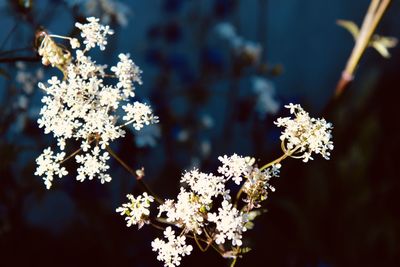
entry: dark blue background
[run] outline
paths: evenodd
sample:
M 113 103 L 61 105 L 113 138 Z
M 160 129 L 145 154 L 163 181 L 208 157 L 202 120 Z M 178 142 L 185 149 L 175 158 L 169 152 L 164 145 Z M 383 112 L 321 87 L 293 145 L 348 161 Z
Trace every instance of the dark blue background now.
M 398 102 L 400 53 L 397 47 L 391 50 L 393 58 L 386 60 L 371 48 L 365 53 L 353 83 L 341 98 L 333 99 L 334 89 L 354 44 L 351 35 L 335 23 L 337 19 L 353 20 L 360 25 L 370 1 L 272 0 L 138 0 L 124 2 L 130 9 L 126 28 L 110 21 L 115 31 L 104 54 L 93 54 L 98 62 L 110 65 L 116 64 L 118 54 L 128 52 L 143 72 L 144 85 L 137 88 L 138 98 L 151 104 L 160 121 L 160 134 L 154 147 L 137 147 L 133 133 L 113 144 L 113 148 L 134 168 L 145 167 L 147 181 L 159 195 L 172 199 L 178 191 L 180 174 L 195 163 L 204 171 L 216 172 L 218 155 L 234 153 L 255 156 L 261 164 L 279 157 L 279 132 L 272 123 L 276 117 L 288 115 L 282 106 L 290 102 L 299 103 L 317 118 L 323 116 L 334 123 L 334 149 L 331 161 L 317 159 L 307 164 L 291 159 L 284 162 L 281 177 L 272 182 L 277 189 L 265 203 L 268 212 L 255 221 L 255 228 L 245 234 L 245 245 L 254 249 L 237 262 L 239 266 L 399 266 L 400 236 L 399 181 Z M 55 34 L 73 34 L 73 22 L 84 19 L 83 6 L 71 6 L 61 1 L 32 1 L 32 8 L 23 9 L 12 1 L 0 0 L 0 117 L 0 266 L 81 266 L 161 266 L 150 246 L 151 240 L 160 235 L 159 231 L 146 226 L 139 231 L 126 227 L 122 217 L 114 210 L 126 201 L 125 194 L 141 192 L 134 180 L 115 160 L 111 164 L 112 182 L 103 186 L 97 181 L 76 182 L 72 175 L 56 181 L 52 190 L 46 190 L 40 178 L 34 176 L 35 159 L 44 148 L 55 143 L 36 124 L 42 93 L 36 89 L 32 94 L 26 94 L 16 80 L 15 58 L 22 57 L 31 72 L 41 66 L 33 46 L 35 30 L 40 26 Z M 217 40 L 211 29 L 220 22 L 231 22 L 243 38 L 260 43 L 264 49 L 261 59 L 264 69 L 232 55 L 227 44 Z M 260 118 L 255 110 L 255 98 L 250 89 L 250 78 L 255 75 L 262 76 L 272 82 L 281 108 L 277 114 Z M 229 261 L 210 251 L 205 254 L 196 249 L 193 254 L 183 259 L 182 266 L 229 266 Z M 393 1 L 378 30 L 379 34 L 400 37 L 399 1 Z M 29 99 L 28 108 L 19 108 L 15 105 L 22 94 Z M 205 113 L 214 119 L 213 127 L 207 128 L 201 122 Z M 201 145 L 204 141 L 211 147 L 210 154 L 202 152 Z M 45 77 L 60 73 L 49 68 L 44 68 Z M 29 49 L 8 54 L 3 53 L 21 47 Z M 179 140 L 183 132 L 188 134 L 188 140 Z

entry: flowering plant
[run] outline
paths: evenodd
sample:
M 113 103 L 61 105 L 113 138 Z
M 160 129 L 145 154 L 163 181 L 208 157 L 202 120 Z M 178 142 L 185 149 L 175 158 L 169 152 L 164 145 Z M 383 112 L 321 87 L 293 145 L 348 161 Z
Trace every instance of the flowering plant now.
M 250 249 L 243 246 L 243 233 L 247 230 L 252 228 L 255 217 L 262 213 L 261 204 L 268 197 L 268 192 L 276 190 L 270 184 L 270 179 L 279 176 L 282 160 L 288 157 L 301 158 L 305 162 L 312 159 L 311 154 L 320 154 L 328 160 L 333 146 L 331 133 L 332 125 L 323 119 L 311 118 L 307 112 L 299 105 L 290 104 L 285 106 L 295 117 L 278 118 L 275 124 L 284 128 L 280 137 L 283 155 L 275 160 L 259 168 L 255 163 L 255 159 L 250 157 L 243 157 L 236 154 L 229 156 L 225 155 L 218 158 L 221 163 L 217 170 L 218 174 L 204 173 L 196 169 L 184 172 L 180 180 L 182 185 L 176 199 L 161 200 L 158 196 L 151 197 L 146 192 L 136 198 L 131 195 L 127 196 L 130 201 L 116 210 L 126 217 L 127 226 L 136 225 L 140 228 L 145 224 L 150 224 L 159 229 L 164 229 L 163 225 L 168 225 L 163 232 L 167 241 L 156 238 L 151 244 L 154 251 L 158 252 L 157 259 L 164 262 L 164 266 L 178 266 L 183 256 L 190 254 L 193 248 L 186 243 L 186 237 L 194 240 L 201 251 L 206 251 L 211 247 L 224 257 L 233 259 L 232 266 L 236 263 L 237 258 Z M 158 203 L 158 216 L 151 216 L 150 209 L 150 204 L 155 199 Z M 237 191 L 235 198 L 233 198 L 227 184 L 231 182 L 240 187 Z M 180 234 L 176 236 L 170 225 L 180 228 Z M 143 176 L 138 176 L 138 180 L 142 180 Z
M 42 58 L 43 64 L 50 64 L 60 69 L 64 75 L 62 81 L 55 76 L 48 80 L 48 84 L 39 83 L 39 87 L 47 94 L 42 98 L 43 105 L 38 122 L 40 128 L 44 128 L 45 134 L 52 133 L 57 140 L 57 145 L 60 151 L 56 153 L 49 147 L 36 159 L 38 166 L 35 174 L 43 177 L 44 182 L 47 188 L 51 187 L 54 176 L 63 177 L 69 172 L 60 165 L 73 156 L 80 166 L 77 170 L 77 180 L 82 181 L 98 177 L 102 183 L 111 181 L 111 176 L 105 172 L 109 169 L 108 161 L 109 157 L 109 143 L 125 135 L 124 126 L 132 125 L 138 131 L 145 125 L 158 122 L 158 117 L 153 115 L 151 108 L 146 104 L 136 101 L 132 105 L 131 100 L 135 95 L 135 84 L 141 84 L 141 70 L 133 63 L 128 54 L 120 54 L 118 64 L 110 69 L 113 74 L 106 74 L 107 66 L 98 64 L 87 55 L 90 50 L 97 46 L 103 51 L 107 43 L 107 35 L 114 34 L 111 29 L 98 23 L 99 19 L 89 17 L 86 24 L 76 23 L 75 26 L 80 30 L 85 48 L 81 51 L 79 41 L 75 38 L 53 35 L 43 32 L 43 39 L 38 51 Z M 76 58 L 72 59 L 71 53 L 65 53 L 53 39 L 57 37 L 70 40 L 71 49 L 75 49 Z M 64 150 L 68 139 L 80 140 L 82 146 L 70 155 L 66 155 Z M 107 78 L 115 78 L 119 81 L 115 84 L 106 84 Z M 125 113 L 122 117 L 123 123 L 117 124 L 121 112 Z
M 186 242 L 188 238 L 192 239 L 202 252 L 212 248 L 225 258 L 233 258 L 232 267 L 240 256 L 248 251 L 243 238 L 244 232 L 252 228 L 253 220 L 262 212 L 261 205 L 267 198 L 269 191 L 275 191 L 270 184 L 271 177 L 278 177 L 282 162 L 286 157 L 301 158 L 305 162 L 313 159 L 312 154 L 320 154 L 327 160 L 333 147 L 331 132 L 332 126 L 323 119 L 311 118 L 307 112 L 299 105 L 290 104 L 286 106 L 294 117 L 278 118 L 275 124 L 284 128 L 280 137 L 283 155 L 275 160 L 260 167 L 256 163 L 255 159 L 234 154 L 230 156 L 225 155 L 218 158 L 221 163 L 216 174 L 202 172 L 196 168 L 183 173 L 180 179 L 181 186 L 176 199 L 162 199 L 154 194 L 143 182 L 144 170 L 133 171 L 109 146 L 110 142 L 125 135 L 124 126 L 132 125 L 138 131 L 145 125 L 158 122 L 158 117 L 154 116 L 149 106 L 139 102 L 130 103 L 134 95 L 135 84 L 141 84 L 140 70 L 126 54 L 120 54 L 118 64 L 110 69 L 114 74 L 106 74 L 107 66 L 98 64 L 87 55 L 90 50 L 97 46 L 103 51 L 107 43 L 107 35 L 114 34 L 111 29 L 98 23 L 99 19 L 89 17 L 86 24 L 76 23 L 75 26 L 80 30 L 85 48 L 80 50 L 80 42 L 75 38 L 53 35 L 43 32 L 39 50 L 43 64 L 59 68 L 64 76 L 61 81 L 54 75 L 46 85 L 40 82 L 38 86 L 46 93 L 42 100 L 44 104 L 40 112 L 39 127 L 44 129 L 45 133 L 52 133 L 57 140 L 57 145 L 60 152 L 56 153 L 49 147 L 36 159 L 38 166 L 35 174 L 43 177 L 46 187 L 51 188 L 54 176 L 62 177 L 68 174 L 67 169 L 61 165 L 73 156 L 79 165 L 77 172 L 77 180 L 81 181 L 98 177 L 102 183 L 111 181 L 111 176 L 105 172 L 109 169 L 108 160 L 112 156 L 131 173 L 136 175 L 145 192 L 139 196 L 127 195 L 129 201 L 115 210 L 126 218 L 127 226 L 137 225 L 140 229 L 147 223 L 163 231 L 164 239 L 157 238 L 151 243 L 152 249 L 158 253 L 157 259 L 169 267 L 180 265 L 182 257 L 191 253 L 194 247 Z M 80 148 L 67 156 L 65 150 L 66 143 L 68 139 L 80 140 Z M 69 39 L 71 48 L 75 50 L 75 59 L 71 53 L 55 42 L 53 38 Z M 152 202 L 158 202 L 158 215 L 151 215 L 151 207 Z M 117 84 L 105 83 L 110 78 L 118 79 Z M 125 113 L 122 117 L 123 123 L 117 124 L 120 112 Z M 232 193 L 230 183 L 239 187 Z M 180 233 L 176 234 L 172 227 L 179 229 Z

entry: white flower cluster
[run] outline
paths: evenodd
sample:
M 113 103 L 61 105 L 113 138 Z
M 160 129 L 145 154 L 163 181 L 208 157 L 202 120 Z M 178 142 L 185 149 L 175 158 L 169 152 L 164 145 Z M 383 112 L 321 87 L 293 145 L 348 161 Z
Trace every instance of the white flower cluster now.
M 239 185 L 242 180 L 243 175 L 244 176 L 248 176 L 251 170 L 255 160 L 254 158 L 237 156 L 239 155 L 235 154 L 227 158 L 226 154 L 224 157 L 219 156 L 221 157 L 217 158 L 224 164 L 218 168 L 218 172 L 224 175 L 228 178 L 232 178 L 234 182 L 238 185 Z
M 164 235 L 167 240 L 167 242 L 158 238 L 155 239 L 151 244 L 154 251 L 158 251 L 157 259 L 164 262 L 164 266 L 169 267 L 179 266 L 182 258 L 182 256 L 189 255 L 194 248 L 190 245 L 186 245 L 186 236 L 175 236 L 175 232 L 173 231 L 171 227 L 167 227 L 165 231 L 164 230 Z
M 177 238 L 169 225 L 164 232 L 167 241 L 156 239 L 152 242 L 153 251 L 158 251 L 157 259 L 164 262 L 165 266 L 179 266 L 182 257 L 190 254 L 192 247 L 186 244 L 185 235 L 194 238 L 202 251 L 199 241 L 204 242 L 209 246 L 214 242 L 219 246 L 213 246 L 222 256 L 235 258 L 244 251 L 240 248 L 243 244 L 242 238 L 243 232 L 253 227 L 253 221 L 261 212 L 259 204 L 266 199 L 269 191 L 275 191 L 269 182 L 272 177 L 279 177 L 281 162 L 286 156 L 299 157 L 306 161 L 311 158 L 309 154 L 318 153 L 328 158 L 329 152 L 333 147 L 330 134 L 332 126 L 323 119 L 313 119 L 298 105 L 291 104 L 286 106 L 296 118 L 279 118 L 276 125 L 286 127 L 281 137 L 282 145 L 285 155 L 259 168 L 254 164 L 256 159 L 235 154 L 229 156 L 225 155 L 218 158 L 221 164 L 218 168 L 219 175 L 201 172 L 196 168 L 183 174 L 180 180 L 182 185 L 176 199 L 168 199 L 158 206 L 159 213 L 155 219 L 158 223 L 172 224 L 181 229 L 181 233 Z M 138 202 L 141 198 L 136 199 L 132 196 L 128 196 L 131 202 L 116 210 L 123 215 L 128 215 L 128 226 L 144 219 L 150 220 L 148 206 Z M 226 184 L 231 180 L 242 187 L 237 192 L 236 198 L 233 202 Z M 232 250 L 225 250 L 228 246 Z M 130 224 L 129 220 L 134 220 Z M 241 198 L 244 193 L 245 197 Z
M 261 170 L 256 167 L 254 167 L 244 183 L 243 187 L 243 191 L 246 195 L 246 199 L 244 199 L 244 202 L 248 203 L 248 208 L 251 209 L 260 207 L 259 203 L 267 199 L 268 189 L 274 192 L 276 189 L 269 184 L 269 180 L 273 177 L 279 177 L 279 170 L 281 166 L 280 164 L 276 164 L 271 167 L 265 170 Z
M 247 230 L 244 225 L 247 221 L 246 215 L 240 212 L 227 201 L 225 200 L 221 203 L 222 207 L 218 209 L 218 213 L 208 213 L 208 221 L 216 223 L 216 228 L 218 232 L 216 236 L 216 244 L 224 244 L 226 239 L 231 240 L 233 246 L 242 246 L 242 232 Z
M 294 153 L 293 157 L 302 158 L 304 162 L 314 159 L 311 157 L 312 153 L 321 154 L 325 159 L 329 159 L 330 155 L 330 152 L 333 148 L 332 136 L 331 131 L 333 126 L 324 119 L 319 119 L 311 118 L 307 112 L 299 105 L 290 103 L 289 105 L 285 105 L 295 117 L 294 118 L 288 117 L 282 118 L 278 118 L 275 124 L 279 127 L 283 127 L 285 128 L 280 137 L 281 141 L 282 141 L 287 152 L 293 151 Z
M 23 90 L 26 94 L 31 94 L 36 86 L 37 82 L 42 79 L 43 79 L 44 75 L 43 70 L 42 68 L 37 69 L 34 73 L 27 71 L 27 67 L 24 63 L 20 62 L 19 61 L 16 65 L 18 70 L 16 77 L 16 81 L 20 84 Z
M 99 146 L 95 146 L 93 150 L 83 155 L 77 155 L 75 158 L 77 163 L 82 164 L 77 170 L 78 174 L 76 178 L 79 181 L 83 181 L 87 178 L 91 181 L 97 174 L 102 184 L 111 181 L 110 175 L 104 172 L 110 167 L 106 163 L 109 158 L 109 152 L 104 152 L 101 156 Z
M 247 157 L 243 157 L 235 154 L 229 157 L 227 155 L 218 158 L 222 163 L 218 170 L 223 176 L 217 176 L 210 173 L 203 173 L 196 169 L 184 173 L 181 178 L 181 183 L 189 188 L 181 188 L 176 200 L 166 200 L 163 204 L 159 206 L 159 218 L 164 212 L 166 215 L 166 220 L 183 229 L 184 233 L 192 232 L 196 235 L 200 235 L 204 232 L 204 228 L 212 224 L 216 227 L 215 242 L 218 244 L 225 244 L 226 240 L 231 240 L 232 246 L 242 246 L 242 232 L 246 230 L 245 225 L 247 221 L 246 215 L 234 207 L 231 202 L 230 192 L 226 187 L 226 183 L 231 179 L 238 184 L 251 172 L 254 159 Z M 223 200 L 220 208 L 214 207 L 218 202 L 214 201 L 221 196 Z M 213 208 L 218 211 L 212 212 Z
M 204 173 L 196 169 L 183 173 L 180 181 L 182 186 L 176 200 L 168 199 L 158 207 L 159 212 L 157 216 L 159 221 L 174 225 L 182 229 L 182 234 L 191 234 L 198 236 L 203 234 L 208 235 L 206 229 L 210 227 L 214 229 L 213 238 L 217 244 L 229 246 L 226 241 L 230 239 L 230 245 L 235 246 L 242 246 L 242 233 L 247 230 L 245 226 L 248 221 L 246 213 L 236 208 L 231 201 L 230 192 L 226 187 L 226 183 L 231 180 L 238 184 L 244 179 L 247 180 L 250 175 L 253 180 L 257 178 L 251 175 L 253 171 L 254 158 L 244 157 L 235 154 L 229 157 L 225 155 L 219 158 L 222 164 L 218 170 L 221 175 L 216 175 L 209 173 Z M 190 253 L 181 253 L 179 247 L 176 252 L 171 251 L 173 246 L 183 245 L 184 239 L 176 239 L 169 226 L 167 231 L 169 238 L 167 243 L 158 239 L 154 240 L 152 244 L 154 250 L 159 252 L 158 259 L 165 262 L 165 266 L 174 266 L 179 264 L 180 257 Z M 116 210 L 122 214 L 127 214 L 127 208 L 130 208 L 128 217 L 137 214 L 133 221 L 141 220 L 143 213 L 148 219 L 147 206 L 145 214 L 142 209 L 142 204 L 138 205 L 130 204 L 139 201 L 130 196 L 131 203 L 126 204 Z M 264 176 L 271 175 L 269 169 L 265 172 Z M 269 187 L 268 183 L 264 182 L 265 190 Z
M 261 119 L 265 118 L 268 113 L 273 115 L 278 112 L 280 108 L 280 104 L 278 100 L 276 100 L 276 90 L 274 84 L 270 81 L 264 77 L 260 76 L 253 76 L 251 79 L 252 90 L 256 96 L 256 103 L 255 109 Z
M 99 24 L 99 19 L 94 17 L 88 17 L 87 20 L 90 23 L 82 24 L 77 22 L 75 25 L 77 28 L 81 30 L 81 37 L 84 38 L 84 42 L 82 43 L 86 44 L 86 50 L 90 50 L 90 49 L 95 47 L 96 45 L 100 47 L 100 50 L 105 50 L 105 46 L 107 45 L 107 35 L 111 35 L 115 32 L 107 25 L 103 25 Z
M 111 71 L 115 73 L 119 80 L 117 87 L 122 88 L 124 93 L 126 97 L 134 97 L 134 91 L 130 89 L 133 87 L 133 82 L 138 82 L 136 83 L 142 84 L 140 77 L 142 72 L 129 57 L 129 54 L 125 55 L 126 54 L 119 54 L 120 63 L 118 62 L 117 66 L 111 67 Z
M 102 22 L 109 23 L 114 20 L 122 26 L 126 26 L 128 24 L 128 20 L 127 16 L 131 11 L 129 7 L 125 4 L 119 1 L 113 0 L 66 0 L 67 3 L 72 6 L 79 5 L 83 6 L 84 12 L 87 16 L 93 16 L 100 17 Z
M 128 193 L 127 197 L 130 201 L 130 203 L 123 204 L 122 207 L 117 208 L 116 211 L 123 215 L 127 216 L 125 218 L 127 222 L 127 226 L 129 227 L 132 225 L 138 225 L 139 230 L 144 224 L 144 223 L 148 223 L 148 217 L 150 214 L 150 203 L 154 201 L 154 197 L 150 196 L 145 192 L 136 198 L 132 195 Z
M 263 50 L 261 44 L 248 40 L 237 34 L 235 27 L 231 23 L 227 22 L 221 22 L 215 26 L 214 31 L 220 38 L 228 43 L 236 54 L 239 55 L 245 54 L 252 57 L 255 62 L 259 61 Z
M 38 83 L 39 88 L 45 91 L 46 95 L 42 99 L 43 104 L 38 122 L 40 128 L 44 128 L 45 134 L 52 133 L 57 140 L 60 151 L 65 149 L 66 139 L 81 140 L 81 148 L 85 155 L 75 155 L 76 162 L 81 165 L 78 169 L 78 181 L 98 177 L 102 183 L 111 181 L 111 177 L 104 172 L 109 168 L 107 161 L 109 157 L 108 152 L 100 151 L 107 148 L 110 142 L 125 135 L 122 126 L 132 125 L 138 131 L 145 125 L 158 122 L 158 117 L 154 116 L 149 106 L 137 101 L 130 105 L 131 99 L 134 95 L 134 83 L 141 83 L 139 68 L 129 59 L 129 55 L 119 55 L 121 61 L 111 69 L 120 82 L 116 85 L 110 85 L 103 83 L 107 77 L 105 73 L 106 67 L 98 64 L 84 53 L 96 45 L 103 49 L 107 43 L 106 36 L 112 32 L 109 27 L 98 24 L 98 18 L 88 18 L 89 23 L 76 25 L 82 32 L 86 46 L 85 50 L 76 50 L 76 59 L 67 65 L 64 71 L 64 79 L 60 80 L 55 76 L 48 80 L 48 84 Z M 37 160 L 39 172 L 35 172 L 39 175 L 43 175 L 47 188 L 51 187 L 52 177 L 51 166 L 46 166 L 46 161 Z M 124 111 L 126 112 L 122 119 L 127 122 L 117 126 L 119 113 Z M 60 156 L 59 161 L 64 160 Z
M 186 183 L 194 193 L 198 196 L 201 203 L 207 206 L 212 203 L 212 198 L 221 195 L 226 196 L 228 193 L 225 188 L 225 178 L 220 176 L 216 176 L 212 174 L 204 173 L 200 172 L 196 168 L 189 172 L 185 172 L 182 177 L 180 183 Z
M 167 217 L 167 221 L 173 223 L 177 226 L 185 229 L 186 232 L 192 231 L 198 234 L 202 234 L 202 227 L 204 226 L 205 208 L 204 204 L 200 202 L 202 201 L 196 195 L 195 193 L 186 191 L 184 188 L 181 188 L 176 201 L 169 199 L 165 201 L 165 203 L 159 206 L 159 217 L 165 212 Z
M 49 146 L 43 152 L 36 160 L 38 167 L 36 170 L 35 175 L 41 176 L 45 175 L 44 180 L 47 190 L 51 187 L 54 175 L 58 176 L 60 178 L 68 174 L 65 168 L 60 166 L 60 161 L 64 160 L 65 154 L 64 152 L 57 153 L 56 156 Z

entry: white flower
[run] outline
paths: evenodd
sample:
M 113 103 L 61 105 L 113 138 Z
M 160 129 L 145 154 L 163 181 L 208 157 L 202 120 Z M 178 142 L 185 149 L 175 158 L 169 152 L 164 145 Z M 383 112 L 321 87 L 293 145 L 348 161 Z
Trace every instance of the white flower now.
M 255 76 L 251 80 L 253 90 L 257 97 L 255 110 L 258 112 L 261 119 L 264 119 L 267 114 L 276 114 L 280 108 L 280 104 L 275 98 L 275 88 L 273 84 L 269 81 L 263 77 Z
M 150 203 L 154 201 L 153 197 L 144 192 L 144 193 L 136 198 L 132 195 L 128 193 L 127 197 L 131 202 L 124 204 L 120 207 L 115 210 L 122 215 L 126 216 L 125 218 L 127 222 L 127 226 L 129 227 L 132 225 L 138 225 L 139 230 L 144 224 L 144 223 L 148 223 L 148 217 L 150 214 Z
M 231 155 L 233 156 L 227 157 L 226 155 L 218 157 L 218 159 L 224 164 L 218 168 L 218 172 L 224 175 L 228 178 L 232 178 L 234 182 L 238 185 L 239 185 L 242 180 L 242 176 L 247 176 L 251 170 L 251 166 L 253 165 L 254 161 L 254 159 L 249 157 L 243 157 L 236 154 Z
M 19 62 L 16 65 L 18 69 L 16 77 L 16 81 L 20 84 L 23 90 L 26 94 L 31 94 L 33 91 L 38 81 L 42 79 L 44 75 L 43 70 L 42 68 L 37 69 L 35 73 L 29 72 L 26 69 L 25 63 Z
M 225 200 L 221 203 L 222 207 L 218 209 L 218 213 L 207 213 L 208 221 L 216 223 L 216 230 L 218 231 L 215 242 L 218 244 L 224 244 L 226 239 L 231 240 L 233 246 L 242 246 L 242 232 L 246 231 L 246 227 L 244 226 L 247 220 L 244 214 L 240 212 L 227 201 Z
M 136 82 L 139 84 L 142 84 L 141 77 L 142 72 L 129 57 L 131 55 L 125 54 L 119 54 L 120 62 L 115 66 L 111 67 L 111 71 L 115 73 L 115 74 L 119 80 L 117 87 L 123 89 L 123 92 L 126 97 L 134 97 L 134 88 L 133 83 Z
M 96 45 L 100 47 L 100 50 L 105 50 L 105 46 L 107 45 L 107 35 L 111 35 L 115 32 L 114 31 L 110 29 L 108 25 L 102 25 L 98 23 L 100 19 L 93 17 L 88 17 L 86 20 L 90 23 L 83 24 L 79 23 L 75 23 L 75 26 L 81 30 L 81 35 L 83 39 L 84 37 L 84 42 L 83 42 L 86 46 L 86 50 L 90 50 L 90 49 L 95 47 Z
M 175 236 L 175 232 L 173 231 L 171 227 L 167 227 L 165 231 L 164 230 L 164 235 L 167 241 L 162 240 L 157 238 L 151 243 L 152 249 L 154 251 L 158 251 L 157 259 L 164 262 L 164 266 L 169 267 L 180 266 L 181 258 L 186 255 L 190 255 L 190 254 L 193 249 L 192 245 L 186 245 L 186 236 Z
M 180 192 L 177 197 L 177 201 L 169 200 L 165 201 L 162 205 L 159 206 L 159 212 L 158 216 L 165 212 L 167 217 L 167 221 L 174 223 L 177 227 L 184 227 L 188 231 L 193 231 L 197 233 L 197 234 L 201 234 L 202 232 L 201 228 L 203 227 L 204 219 L 202 208 L 205 206 L 200 202 L 198 197 L 192 192 L 187 192 L 184 188 L 180 188 Z
M 82 182 L 86 179 L 92 180 L 94 177 L 98 176 L 102 183 L 107 182 L 111 180 L 104 172 L 108 170 L 109 166 L 105 163 L 109 158 L 108 152 L 104 152 L 101 156 L 99 147 L 95 146 L 91 152 L 91 154 L 87 153 L 83 155 L 79 155 L 75 156 L 76 162 L 82 165 L 77 169 L 78 175 L 76 178 L 77 180 Z
M 79 39 L 73 38 L 70 39 L 70 44 L 72 49 L 75 49 L 80 47 L 80 44 L 78 40 Z
M 51 189 L 53 178 L 55 175 L 60 178 L 68 174 L 65 168 L 60 166 L 60 162 L 64 159 L 66 153 L 62 152 L 55 155 L 49 146 L 43 152 L 36 160 L 37 165 L 38 165 L 36 170 L 35 175 L 42 176 L 47 189 Z
M 157 124 L 152 124 L 142 128 L 140 131 L 136 131 L 134 132 L 135 136 L 135 142 L 136 146 L 141 148 L 146 146 L 153 147 L 156 145 L 158 137 L 159 139 L 161 135 L 161 130 L 159 125 Z
M 247 178 L 243 186 L 243 191 L 248 196 L 243 201 L 247 203 L 249 210 L 260 207 L 259 203 L 267 199 L 268 189 L 274 192 L 276 189 L 269 184 L 269 180 L 273 177 L 279 177 L 279 172 L 280 164 L 276 164 L 265 170 L 261 171 L 261 170 L 257 168 L 253 168 L 251 172 Z
M 260 60 L 262 52 L 262 46 L 258 43 L 245 39 L 236 33 L 235 27 L 231 23 L 223 22 L 216 25 L 213 30 L 217 35 L 220 38 L 229 44 L 235 53 L 235 54 L 239 56 L 244 54 L 251 57 L 255 63 Z
M 151 108 L 146 104 L 135 101 L 133 105 L 129 103 L 125 105 L 122 107 L 126 113 L 126 114 L 123 118 L 123 120 L 128 121 L 125 125 L 132 123 L 133 127 L 137 130 L 140 130 L 144 125 L 148 125 L 152 123 L 157 123 L 158 121 L 158 117 L 153 115 Z
M 293 119 L 289 117 L 282 118 L 278 118 L 275 124 L 279 127 L 283 127 L 285 128 L 280 137 L 280 138 L 283 143 L 286 150 L 294 152 L 293 157 L 302 158 L 304 162 L 314 159 L 310 156 L 314 153 L 322 155 L 325 159 L 329 159 L 331 150 L 333 149 L 333 145 L 331 131 L 333 127 L 331 123 L 327 123 L 325 119 L 319 119 L 311 118 L 307 112 L 299 105 L 291 104 L 284 106 L 290 110 L 290 113 L 294 115 Z
M 43 90 L 46 94 L 42 99 L 43 106 L 38 121 L 39 127 L 44 129 L 45 134 L 52 133 L 57 140 L 59 148 L 63 150 L 68 139 L 80 140 L 83 154 L 76 157 L 77 162 L 82 165 L 78 169 L 78 180 L 92 179 L 96 176 L 102 184 L 111 180 L 111 176 L 104 172 L 109 168 L 107 163 L 108 153 L 103 153 L 109 143 L 125 135 L 124 126 L 132 124 L 137 131 L 145 125 L 158 122 L 158 118 L 152 114 L 152 109 L 148 105 L 135 101 L 132 106 L 133 86 L 134 81 L 140 83 L 140 69 L 126 56 L 120 56 L 122 61 L 116 71 L 119 80 L 123 79 L 124 85 L 112 85 L 106 84 L 104 79 L 107 66 L 98 64 L 90 57 L 85 54 L 90 48 L 99 44 L 100 48 L 106 44 L 106 35 L 112 32 L 107 26 L 99 25 L 98 19 L 90 17 L 87 24 L 81 24 L 77 23 L 77 27 L 82 30 L 82 35 L 85 39 L 86 50 L 75 50 L 76 58 L 63 69 L 64 79 L 60 79 L 55 76 L 48 80 L 47 84 L 39 83 L 38 87 Z M 118 125 L 118 121 L 122 108 L 127 111 L 124 117 L 127 123 Z M 76 41 L 68 37 L 72 46 L 77 46 Z M 99 144 L 91 151 L 91 142 Z
M 128 23 L 127 17 L 131 11 L 129 7 L 121 2 L 114 0 L 65 0 L 71 6 L 79 4 L 83 6 L 85 14 L 89 16 L 94 16 L 101 17 L 101 21 L 105 23 L 109 23 L 113 20 L 117 20 L 115 21 L 122 26 L 126 26 Z
M 227 41 L 231 41 L 233 39 L 237 37 L 236 29 L 235 28 L 231 23 L 225 22 L 221 22 L 215 26 L 214 30 L 219 37 Z
M 226 179 L 223 177 L 205 173 L 199 172 L 198 169 L 194 169 L 189 172 L 185 172 L 181 179 L 181 183 L 185 183 L 189 185 L 191 190 L 197 194 L 200 198 L 200 202 L 206 205 L 211 205 L 213 197 L 217 197 L 218 195 L 222 195 L 226 192 L 225 187 L 225 183 Z

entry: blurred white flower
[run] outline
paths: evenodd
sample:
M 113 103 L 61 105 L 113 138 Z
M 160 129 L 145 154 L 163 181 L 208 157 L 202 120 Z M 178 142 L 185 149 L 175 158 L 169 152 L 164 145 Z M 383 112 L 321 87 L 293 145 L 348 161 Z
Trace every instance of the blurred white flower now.
M 212 128 L 214 125 L 214 119 L 210 116 L 211 115 L 205 114 L 201 116 L 201 121 L 202 125 L 206 128 Z
M 251 83 L 253 92 L 255 93 L 257 98 L 256 102 L 256 106 L 255 108 L 261 119 L 265 118 L 267 114 L 275 114 L 279 111 L 280 107 L 280 103 L 275 99 L 275 88 L 272 82 L 263 77 L 257 76 L 253 76 L 251 79 Z
M 258 62 L 260 59 L 263 51 L 262 46 L 258 43 L 248 40 L 244 39 L 242 36 L 238 35 L 235 28 L 231 23 L 227 22 L 221 22 L 214 27 L 213 32 L 221 39 L 225 42 L 227 42 L 232 49 L 236 55 L 243 55 L 244 54 L 252 58 L 253 62 Z
M 36 86 L 38 81 L 44 78 L 43 68 L 39 68 L 34 72 L 27 71 L 26 65 L 21 62 L 17 62 L 16 65 L 18 70 L 16 76 L 16 80 L 21 86 L 23 90 L 26 94 L 31 94 Z
M 161 130 L 158 124 L 152 124 L 142 128 L 140 131 L 136 131 L 134 132 L 135 136 L 135 142 L 136 146 L 142 148 L 147 146 L 152 147 L 156 145 L 158 137 L 159 139 L 161 135 Z
M 128 23 L 128 16 L 131 12 L 129 6 L 119 1 L 113 0 L 67 0 L 67 3 L 72 6 L 77 5 L 83 6 L 84 12 L 87 16 L 93 16 L 100 17 L 101 21 L 105 23 L 111 23 L 112 20 L 114 20 L 120 25 L 125 27 Z
M 214 29 L 215 32 L 220 38 L 230 42 L 231 41 L 235 38 L 237 37 L 236 29 L 235 28 L 231 23 L 227 22 L 222 22 L 218 24 L 217 24 Z

